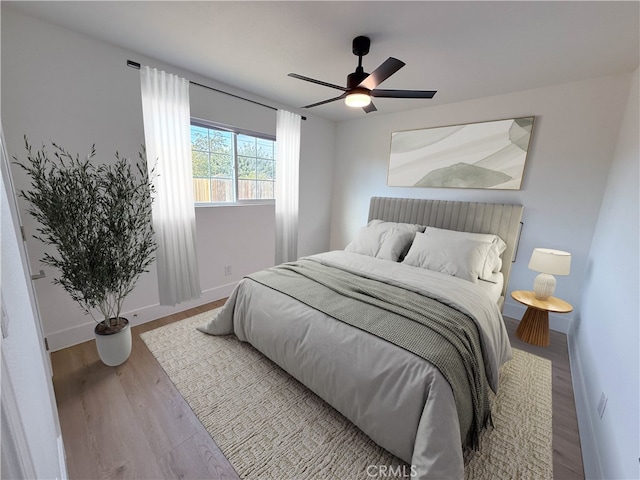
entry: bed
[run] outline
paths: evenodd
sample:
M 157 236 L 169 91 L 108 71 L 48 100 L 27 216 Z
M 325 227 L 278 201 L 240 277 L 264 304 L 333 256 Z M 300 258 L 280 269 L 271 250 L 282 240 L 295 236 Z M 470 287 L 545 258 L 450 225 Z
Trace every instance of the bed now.
M 198 330 L 215 335 L 233 334 L 252 345 L 349 419 L 376 443 L 409 464 L 418 478 L 463 478 L 463 449 L 475 447 L 480 430 L 490 422 L 487 389 L 497 390 L 500 366 L 511 357 L 511 350 L 501 311 L 520 231 L 522 206 L 516 205 L 373 197 L 370 203 L 368 223 L 344 250 L 323 253 L 250 275 L 240 282 L 216 317 Z M 499 241 L 500 259 L 488 260 L 496 246 Z M 366 249 L 379 242 L 375 256 Z M 454 256 L 451 252 L 468 252 Z

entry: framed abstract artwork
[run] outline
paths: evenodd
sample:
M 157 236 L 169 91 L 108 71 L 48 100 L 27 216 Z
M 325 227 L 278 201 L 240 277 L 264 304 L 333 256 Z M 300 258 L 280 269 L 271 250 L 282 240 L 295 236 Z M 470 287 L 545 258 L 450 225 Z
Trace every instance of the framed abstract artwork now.
M 533 129 L 534 116 L 519 118 L 396 132 L 392 132 L 387 182 L 387 186 L 418 187 L 435 187 L 520 190 L 524 169 Z

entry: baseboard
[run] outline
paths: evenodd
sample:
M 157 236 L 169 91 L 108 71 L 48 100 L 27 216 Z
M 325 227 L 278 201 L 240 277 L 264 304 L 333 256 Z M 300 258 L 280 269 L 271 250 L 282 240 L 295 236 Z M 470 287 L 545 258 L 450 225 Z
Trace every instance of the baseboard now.
M 57 438 L 58 451 L 59 457 L 59 463 L 61 476 L 60 477 L 61 479 L 65 479 L 69 478 L 68 475 L 64 445 L 63 439 L 61 433 Z
M 203 291 L 201 298 L 189 302 L 185 302 L 172 307 L 162 306 L 158 304 L 151 305 L 137 309 L 123 312 L 122 316 L 126 317 L 130 322 L 131 326 L 135 326 L 217 300 L 228 297 L 238 282 L 236 282 Z M 94 334 L 95 322 L 91 320 L 80 325 L 67 329 L 51 333 L 46 336 L 49 349 L 52 352 L 94 339 Z
M 572 319 L 572 313 L 565 314 L 549 313 L 549 329 L 566 334 L 570 331 Z M 519 303 L 514 303 L 507 301 L 504 306 L 502 315 L 520 321 L 524 315 L 527 307 Z
M 595 439 L 591 412 L 592 408 L 589 402 L 579 353 L 572 340 L 572 336 L 569 334 L 567 343 L 568 347 L 571 375 L 572 379 L 580 439 L 585 478 L 589 478 L 598 479 L 603 478 L 598 451 Z

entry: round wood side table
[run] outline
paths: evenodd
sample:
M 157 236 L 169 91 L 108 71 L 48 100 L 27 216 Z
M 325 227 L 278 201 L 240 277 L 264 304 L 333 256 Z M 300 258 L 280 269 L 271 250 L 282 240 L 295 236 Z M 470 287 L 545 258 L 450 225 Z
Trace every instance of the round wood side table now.
M 552 296 L 545 300 L 540 300 L 535 297 L 534 292 L 528 291 L 513 291 L 511 295 L 513 299 L 527 306 L 527 309 L 517 329 L 516 333 L 517 337 L 526 342 L 538 346 L 548 346 L 550 342 L 549 337 L 549 321 L 548 316 L 549 312 L 566 313 L 573 311 L 573 306 L 567 302 L 558 298 Z

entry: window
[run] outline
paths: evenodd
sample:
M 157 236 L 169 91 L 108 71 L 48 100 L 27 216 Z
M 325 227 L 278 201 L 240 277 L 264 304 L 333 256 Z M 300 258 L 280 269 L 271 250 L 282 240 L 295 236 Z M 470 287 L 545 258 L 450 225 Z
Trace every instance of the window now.
M 215 126 L 192 122 L 191 127 L 192 159 L 195 203 L 224 203 L 274 200 L 275 170 L 275 138 L 264 135 L 243 131 L 236 131 Z

